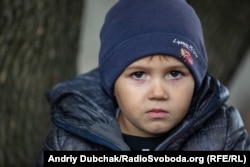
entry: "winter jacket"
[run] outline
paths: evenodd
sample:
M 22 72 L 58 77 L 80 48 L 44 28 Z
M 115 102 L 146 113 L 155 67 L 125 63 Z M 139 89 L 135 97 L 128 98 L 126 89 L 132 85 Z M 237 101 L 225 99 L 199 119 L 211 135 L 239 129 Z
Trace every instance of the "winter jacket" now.
M 101 150 L 130 151 L 129 146 L 124 142 L 116 117 L 117 106 L 114 100 L 107 95 L 100 86 L 100 82 L 98 68 L 88 73 L 76 77 L 65 82 L 57 84 L 53 89 L 48 92 L 47 97 L 52 107 L 51 113 L 53 125 L 45 141 L 37 164 L 42 166 L 43 160 L 43 150 L 92 150 L 96 151 Z M 207 74 L 204 80 L 200 91 L 194 95 L 189 112 L 183 121 L 178 126 L 174 128 L 168 136 L 155 150 L 203 150 L 207 151 L 212 150 L 250 150 L 250 138 L 244 127 L 244 125 L 239 113 L 235 108 L 229 106 L 225 103 L 229 96 L 227 88 L 209 74 Z

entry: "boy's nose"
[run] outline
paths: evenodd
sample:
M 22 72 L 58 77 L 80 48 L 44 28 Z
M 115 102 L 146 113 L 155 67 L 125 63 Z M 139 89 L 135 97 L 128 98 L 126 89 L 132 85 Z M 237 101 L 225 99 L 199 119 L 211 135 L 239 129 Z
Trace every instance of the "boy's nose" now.
M 150 86 L 149 99 L 152 100 L 164 100 L 168 99 L 168 96 L 166 88 L 165 82 L 157 79 L 157 80 L 151 82 Z

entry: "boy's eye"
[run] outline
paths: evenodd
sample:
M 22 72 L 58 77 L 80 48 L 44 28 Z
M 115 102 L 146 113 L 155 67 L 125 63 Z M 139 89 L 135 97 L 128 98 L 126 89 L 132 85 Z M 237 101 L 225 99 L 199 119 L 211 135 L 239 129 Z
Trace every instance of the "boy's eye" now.
M 141 79 L 145 77 L 145 73 L 141 71 L 136 72 L 132 73 L 132 77 L 135 79 Z
M 170 71 L 168 77 L 171 78 L 179 78 L 183 75 L 182 74 L 180 71 L 172 70 L 174 71 Z

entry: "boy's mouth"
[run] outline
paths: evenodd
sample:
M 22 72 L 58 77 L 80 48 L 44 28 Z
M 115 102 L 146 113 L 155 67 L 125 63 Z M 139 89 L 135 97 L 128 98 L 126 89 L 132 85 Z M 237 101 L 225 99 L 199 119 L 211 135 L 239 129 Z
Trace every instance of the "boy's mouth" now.
M 157 119 L 163 118 L 167 116 L 168 112 L 168 111 L 161 109 L 152 109 L 146 112 L 149 116 L 149 117 Z

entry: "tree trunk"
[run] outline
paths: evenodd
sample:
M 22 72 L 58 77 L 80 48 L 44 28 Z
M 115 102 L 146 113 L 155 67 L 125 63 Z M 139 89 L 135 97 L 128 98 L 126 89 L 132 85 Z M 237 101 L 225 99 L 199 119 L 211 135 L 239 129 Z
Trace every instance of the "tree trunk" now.
M 83 0 L 74 1 L 66 0 L 14 0 L 10 1 L 6 0 L 0 1 L 0 83 L 0 114 L 0 166 L 29 166 L 33 165 L 40 150 L 45 136 L 50 126 L 49 115 L 49 106 L 45 99 L 44 93 L 56 83 L 71 77 L 76 74 L 76 60 L 82 8 L 83 8 Z
M 187 0 L 193 6 L 200 18 L 203 26 L 204 33 L 207 50 L 209 61 L 209 71 L 215 76 L 221 80 L 224 84 L 228 85 L 230 82 L 230 80 L 246 54 L 247 51 L 250 46 L 250 23 L 249 25 L 250 11 L 249 9 L 250 5 L 250 0 L 244 0 L 239 1 L 231 0 L 207 1 Z

